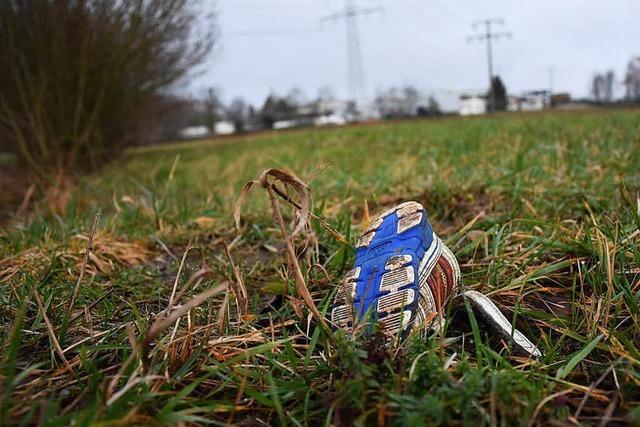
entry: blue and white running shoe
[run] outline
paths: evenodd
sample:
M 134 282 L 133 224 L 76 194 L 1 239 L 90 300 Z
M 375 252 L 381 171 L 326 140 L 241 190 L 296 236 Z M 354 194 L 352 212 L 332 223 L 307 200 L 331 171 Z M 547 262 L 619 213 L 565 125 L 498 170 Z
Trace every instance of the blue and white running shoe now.
M 424 336 L 429 329 L 437 329 L 443 324 L 445 307 L 448 301 L 459 294 L 464 295 L 473 307 L 487 322 L 493 330 L 518 346 L 519 350 L 534 357 L 538 357 L 542 354 L 535 345 L 513 326 L 489 298 L 474 290 L 460 290 L 460 269 L 454 254 L 445 246 L 433 230 L 422 205 L 411 200 L 381 214 L 372 221 L 356 244 L 356 259 L 354 268 L 347 274 L 337 292 L 331 314 L 331 321 L 337 327 L 349 329 L 362 322 L 377 321 L 389 338 L 405 339 L 412 331 L 420 331 Z
M 411 200 L 385 212 L 374 219 L 357 242 L 355 267 L 347 274 L 341 287 L 337 293 L 331 315 L 332 322 L 340 328 L 350 328 L 356 323 L 365 319 L 373 321 L 378 320 L 383 329 L 392 337 L 406 338 L 415 326 L 425 330 L 437 320 L 441 322 L 443 308 L 450 295 L 455 294 L 460 278 L 460 271 L 454 256 L 443 244 L 433 230 L 422 205 Z

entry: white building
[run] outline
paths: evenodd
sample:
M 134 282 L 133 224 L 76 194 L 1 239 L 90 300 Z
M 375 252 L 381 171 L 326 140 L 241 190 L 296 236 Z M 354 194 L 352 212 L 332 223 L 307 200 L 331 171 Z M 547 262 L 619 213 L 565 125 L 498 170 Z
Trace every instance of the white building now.
M 184 128 L 180 130 L 180 134 L 181 138 L 186 139 L 192 139 L 205 137 L 210 134 L 209 128 L 206 126 L 190 126 Z
M 315 126 L 340 126 L 346 124 L 346 120 L 341 115 L 335 114 L 323 115 L 320 116 L 315 119 Z
M 234 123 L 230 121 L 219 121 L 215 123 L 214 128 L 214 133 L 217 135 L 229 135 L 235 133 L 236 129 Z
M 487 109 L 487 102 L 486 95 L 482 94 L 462 94 L 459 98 L 459 114 L 464 116 L 471 115 L 476 115 L 485 114 Z
M 531 91 L 525 92 L 520 96 L 509 96 L 508 111 L 537 111 L 542 110 L 550 105 L 550 96 L 548 91 L 544 90 L 539 90 L 537 91 Z
M 507 111 L 514 112 L 520 111 L 521 99 L 520 97 L 509 95 L 507 101 Z
M 273 129 L 276 130 L 290 129 L 296 126 L 296 121 L 294 120 L 278 120 L 273 123 Z
M 521 99 L 520 107 L 520 111 L 538 111 L 544 109 L 547 104 L 547 96 L 545 93 L 533 92 L 524 95 Z

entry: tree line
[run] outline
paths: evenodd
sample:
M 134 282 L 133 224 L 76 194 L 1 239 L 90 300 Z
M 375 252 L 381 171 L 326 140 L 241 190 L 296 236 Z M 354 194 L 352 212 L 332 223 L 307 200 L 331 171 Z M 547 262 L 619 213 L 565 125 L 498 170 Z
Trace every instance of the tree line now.
M 274 92 L 269 93 L 263 102 L 256 107 L 241 97 L 233 97 L 227 104 L 223 101 L 216 90 L 212 88 L 202 91 L 201 96 L 190 98 L 181 98 L 177 97 L 167 100 L 171 104 L 170 113 L 159 122 L 153 139 L 145 141 L 150 143 L 175 140 L 180 138 L 180 130 L 190 126 L 205 126 L 211 130 L 215 129 L 215 123 L 222 121 L 232 122 L 237 132 L 273 129 L 276 122 L 283 120 L 296 120 L 310 125 L 309 119 L 325 116 L 338 115 L 346 121 L 356 121 L 364 117 L 363 108 L 352 101 L 340 101 L 330 87 L 322 87 L 314 98 L 308 97 L 300 88 L 294 88 L 285 94 Z M 394 119 L 424 116 L 436 116 L 442 114 L 440 105 L 433 95 L 426 96 L 413 86 L 409 85 L 402 87 L 392 87 L 378 90 L 373 102 L 374 115 L 382 119 Z
M 624 76 L 619 82 L 616 78 L 615 71 L 611 70 L 600 72 L 594 74 L 591 81 L 590 94 L 595 101 L 601 103 L 612 103 L 615 98 L 616 88 L 622 86 L 624 89 L 624 95 L 621 101 L 636 103 L 640 102 L 640 56 L 635 56 L 628 62 Z

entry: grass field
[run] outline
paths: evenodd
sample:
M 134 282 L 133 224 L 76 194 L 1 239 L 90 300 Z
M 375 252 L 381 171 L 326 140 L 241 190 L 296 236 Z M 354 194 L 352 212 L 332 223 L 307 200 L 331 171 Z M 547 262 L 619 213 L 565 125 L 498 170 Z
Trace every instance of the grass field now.
M 81 425 L 182 424 L 399 425 L 557 425 L 640 424 L 640 111 L 617 111 L 503 116 L 390 123 L 333 129 L 295 131 L 136 149 L 125 160 L 80 181 L 64 214 L 36 214 L 0 228 L 0 424 Z M 386 348 L 378 337 L 351 336 L 322 329 L 299 294 L 283 236 L 274 219 L 267 192 L 255 185 L 243 206 L 240 231 L 234 229 L 233 210 L 244 184 L 269 168 L 285 168 L 310 184 L 314 213 L 345 238 L 345 244 L 316 219 L 293 240 L 305 282 L 320 312 L 327 310 L 340 279 L 354 259 L 353 243 L 367 217 L 403 200 L 414 199 L 426 205 L 432 224 L 460 260 L 464 285 L 489 294 L 509 318 L 539 345 L 545 355 L 538 362 L 516 355 L 459 301 L 450 305 L 445 331 L 424 341 L 414 337 L 400 347 Z M 291 207 L 279 200 L 287 222 L 293 218 Z

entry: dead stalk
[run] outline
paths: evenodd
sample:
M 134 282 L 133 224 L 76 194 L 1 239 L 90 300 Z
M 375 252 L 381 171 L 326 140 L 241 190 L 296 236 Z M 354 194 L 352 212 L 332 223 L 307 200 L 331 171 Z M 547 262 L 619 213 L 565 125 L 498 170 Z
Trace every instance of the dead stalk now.
M 294 279 L 296 286 L 296 291 L 298 295 L 302 297 L 305 303 L 312 313 L 315 319 L 327 330 L 330 330 L 324 318 L 319 312 L 310 294 L 297 259 L 291 236 L 288 235 L 278 203 L 269 186 L 267 188 L 275 218 L 279 226 L 285 240 L 289 258 L 294 270 Z
M 272 208 L 274 218 L 280 229 L 286 244 L 289 262 L 293 269 L 296 292 L 303 300 L 315 319 L 326 331 L 330 330 L 324 318 L 318 310 L 310 293 L 296 255 L 293 239 L 299 232 L 308 227 L 308 218 L 315 217 L 311 212 L 311 193 L 306 184 L 296 176 L 286 171 L 279 169 L 266 169 L 261 175 L 259 179 L 248 182 L 243 189 L 239 197 L 234 210 L 234 219 L 239 230 L 241 208 L 252 186 L 258 184 L 267 191 Z M 276 195 L 282 198 L 294 207 L 297 220 L 292 232 L 288 234 Z M 298 197 L 298 201 L 294 201 L 289 195 L 279 189 L 270 179 L 278 181 L 295 191 Z M 323 226 L 329 230 L 338 240 L 344 241 L 343 237 L 325 224 L 322 220 L 318 218 Z
M 165 316 L 162 316 L 155 321 L 146 333 L 141 346 L 141 350 L 145 357 L 148 353 L 148 348 L 150 343 L 165 329 L 170 326 L 176 321 L 190 310 L 198 306 L 211 297 L 221 293 L 222 292 L 227 289 L 229 283 L 225 282 L 213 288 L 208 289 L 197 295 L 187 302 Z M 193 282 L 194 280 L 189 279 L 189 282 Z
M 100 210 L 98 210 L 94 216 L 92 227 L 89 236 L 83 259 L 81 266 L 80 273 L 78 279 L 74 288 L 72 294 L 67 310 L 68 315 L 70 315 L 78 295 L 85 273 L 90 253 L 93 249 L 93 241 L 97 226 L 100 215 Z
M 218 312 L 217 320 L 216 323 L 219 335 L 220 334 L 221 336 L 224 329 L 229 300 L 229 296 L 228 292 L 227 292 Z M 207 338 L 205 342 L 208 342 L 209 338 L 210 331 L 208 327 L 207 332 Z
M 62 349 L 55 335 L 54 329 L 47 315 L 43 302 L 39 293 L 36 288 L 33 291 L 36 300 L 41 314 L 45 323 L 50 338 L 58 355 L 63 362 L 67 370 L 71 373 L 73 373 L 73 369 L 66 358 Z
M 229 247 L 225 241 L 223 241 L 223 246 L 228 259 L 231 265 L 235 278 L 235 285 L 232 285 L 231 288 L 236 297 L 239 313 L 241 317 L 248 314 L 248 294 L 242 278 L 240 270 L 235 264 L 232 258 Z
M 179 301 L 187 290 L 193 288 L 197 286 L 201 280 L 208 276 L 213 277 L 213 272 L 209 267 L 204 267 L 192 274 L 187 281 L 177 293 L 174 301 Z M 164 313 L 169 313 L 173 305 L 167 307 L 164 311 Z
M 192 238 L 190 238 L 187 245 L 180 262 L 174 283 L 168 305 L 167 310 L 171 309 L 175 296 L 180 277 L 181 277 L 182 270 L 186 261 L 188 254 L 193 247 L 192 244 Z
M 108 385 L 105 392 L 105 396 L 106 400 L 110 400 L 111 397 L 114 393 L 114 391 L 120 379 L 124 373 L 135 359 L 138 353 L 138 346 L 131 342 L 132 349 L 131 353 L 127 359 L 120 367 L 118 371 L 111 380 Z M 127 331 L 129 337 L 133 331 L 131 324 L 127 324 Z

